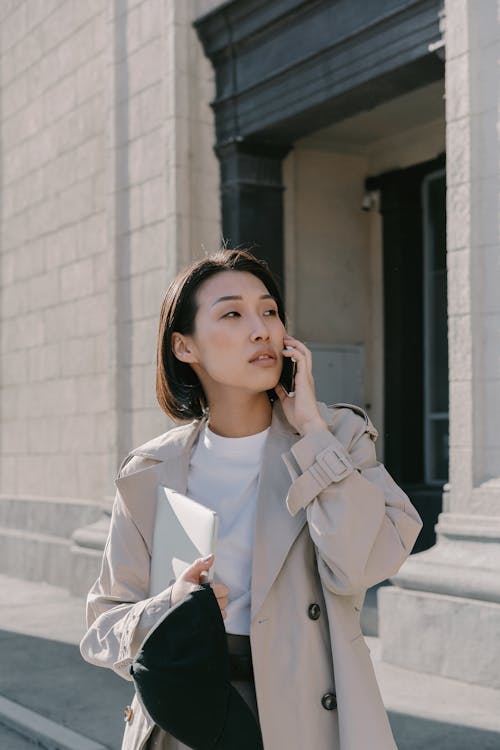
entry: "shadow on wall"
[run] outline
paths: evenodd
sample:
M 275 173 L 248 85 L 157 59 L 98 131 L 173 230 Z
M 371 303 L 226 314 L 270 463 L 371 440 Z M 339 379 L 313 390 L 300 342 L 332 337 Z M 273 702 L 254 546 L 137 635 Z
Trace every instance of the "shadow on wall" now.
M 115 347 L 113 369 L 116 396 L 115 405 L 116 412 L 115 431 L 116 454 L 120 461 L 128 452 L 132 443 L 132 423 L 131 343 L 132 331 L 130 279 L 131 264 L 130 217 L 130 200 L 129 149 L 127 145 L 130 139 L 129 132 L 129 61 L 127 53 L 127 38 L 128 12 L 122 0 L 114 0 L 114 66 L 115 74 L 113 95 L 115 99 L 113 110 L 116 116 L 112 124 L 115 150 L 114 179 L 116 190 L 114 196 L 112 233 L 114 242 L 112 247 L 114 276 L 117 281 L 115 305 L 116 314 Z

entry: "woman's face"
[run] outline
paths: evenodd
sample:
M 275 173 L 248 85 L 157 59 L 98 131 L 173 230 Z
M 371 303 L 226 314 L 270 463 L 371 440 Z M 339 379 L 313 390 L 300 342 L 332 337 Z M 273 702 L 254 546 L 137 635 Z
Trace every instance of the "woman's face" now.
M 180 360 L 190 363 L 198 376 L 207 396 L 217 393 L 221 385 L 241 388 L 248 392 L 262 392 L 275 387 L 279 381 L 282 365 L 283 338 L 286 330 L 278 314 L 278 306 L 262 281 L 249 272 L 235 271 L 222 271 L 204 281 L 197 291 L 198 308 L 195 319 L 195 332 L 191 337 L 174 333 L 172 337 L 173 350 Z M 271 357 L 259 362 L 254 359 L 264 351 Z

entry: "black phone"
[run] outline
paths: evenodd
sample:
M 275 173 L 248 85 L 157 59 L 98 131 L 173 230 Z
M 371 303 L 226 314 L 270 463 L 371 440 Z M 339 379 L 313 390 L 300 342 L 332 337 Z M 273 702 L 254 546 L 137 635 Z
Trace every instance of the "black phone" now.
M 283 364 L 279 383 L 280 382 L 289 397 L 295 395 L 295 384 L 296 362 L 293 361 L 291 357 L 283 357 Z

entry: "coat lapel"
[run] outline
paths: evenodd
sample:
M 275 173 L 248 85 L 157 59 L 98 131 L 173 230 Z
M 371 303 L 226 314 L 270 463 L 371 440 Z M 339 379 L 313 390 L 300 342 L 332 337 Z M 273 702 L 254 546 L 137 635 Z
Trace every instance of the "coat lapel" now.
M 306 521 L 306 514 L 303 510 L 293 517 L 289 514 L 286 505 L 286 499 L 291 483 L 291 478 L 282 457 L 300 437 L 294 430 L 286 419 L 280 402 L 276 401 L 273 406 L 273 411 L 271 427 L 264 449 L 258 488 L 256 515 L 256 527 L 253 558 L 252 575 L 251 621 L 256 617 L 267 595 L 285 560 L 289 550 Z
M 157 490 L 158 485 L 165 485 L 182 493 L 186 493 L 191 448 L 203 423 L 202 419 L 174 429 L 137 448 L 131 452 L 130 456 L 140 456 L 155 460 L 156 464 L 116 479 L 115 483 L 121 496 L 142 536 L 151 556 L 153 535 L 156 512 Z
M 294 541 L 306 522 L 306 513 L 302 509 L 293 518 L 286 508 L 286 498 L 292 481 L 283 457 L 300 438 L 286 418 L 280 402 L 274 401 L 271 426 L 264 448 L 258 487 L 256 514 L 256 525 L 252 571 L 251 620 L 257 615 L 273 583 L 279 572 Z M 151 553 L 156 506 L 156 488 L 160 483 L 186 494 L 191 449 L 205 420 L 201 419 L 177 428 L 134 450 L 133 454 L 155 459 L 159 463 L 117 479 L 116 484 Z M 327 417 L 327 410 L 320 409 Z

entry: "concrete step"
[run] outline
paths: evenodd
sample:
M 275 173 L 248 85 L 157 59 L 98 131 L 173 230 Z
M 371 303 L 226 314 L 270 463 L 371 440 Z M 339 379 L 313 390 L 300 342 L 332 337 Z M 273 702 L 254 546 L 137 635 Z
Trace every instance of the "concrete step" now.
M 59 724 L 34 711 L 26 708 L 20 704 L 0 696 L 0 722 L 7 728 L 14 731 L 17 735 L 32 741 L 45 750 L 109 750 L 106 746 Z
M 21 734 L 8 728 L 0 722 L 0 747 L 6 750 L 32 750 L 36 747 L 31 739 L 26 738 L 25 733 Z
M 435 750 L 500 750 L 500 691 L 464 682 L 396 667 L 380 660 L 380 643 L 378 638 L 366 637 L 378 680 L 399 750 L 421 750 L 426 747 Z
M 30 532 L 45 534 L 69 539 L 75 529 L 92 523 L 98 519 L 102 512 L 102 506 L 95 501 L 89 500 L 27 496 L 14 497 L 6 495 L 0 495 L 0 527 L 12 528 Z
M 97 577 L 98 563 L 96 559 L 92 559 L 89 567 L 87 558 L 93 555 L 84 555 L 84 563 L 80 559 L 80 554 L 72 555 L 72 548 L 78 554 L 78 549 L 72 546 L 72 535 L 75 530 L 96 522 L 102 515 L 102 506 L 95 501 L 27 496 L 14 498 L 10 496 L 0 495 L 0 573 L 6 574 L 33 581 L 44 581 L 50 584 L 64 587 L 81 594 L 88 583 Z
M 102 559 L 102 550 L 81 547 L 72 543 L 72 540 L 56 536 L 0 527 L 0 573 L 34 582 L 43 582 L 67 589 L 71 595 L 85 597 L 99 575 Z
M 31 581 L 44 582 L 57 586 L 69 588 L 72 576 L 71 541 L 62 537 L 20 530 L 12 528 L 0 527 L 0 573 Z

